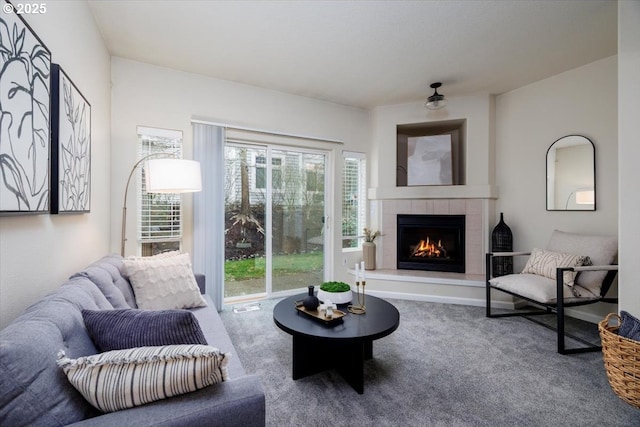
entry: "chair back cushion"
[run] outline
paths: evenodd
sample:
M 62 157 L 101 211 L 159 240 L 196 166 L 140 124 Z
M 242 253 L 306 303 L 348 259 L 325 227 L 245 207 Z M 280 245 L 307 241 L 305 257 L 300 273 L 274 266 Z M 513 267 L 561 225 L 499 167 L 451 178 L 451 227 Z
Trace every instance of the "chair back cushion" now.
M 554 230 L 548 245 L 547 249 L 553 251 L 570 253 L 589 257 L 591 261 L 592 265 L 610 265 L 616 260 L 618 248 L 617 237 L 613 236 L 588 235 L 584 234 L 566 232 Z M 588 272 L 581 272 L 576 279 L 576 284 L 588 290 L 597 296 L 600 296 L 601 288 L 607 271 L 590 271 Z

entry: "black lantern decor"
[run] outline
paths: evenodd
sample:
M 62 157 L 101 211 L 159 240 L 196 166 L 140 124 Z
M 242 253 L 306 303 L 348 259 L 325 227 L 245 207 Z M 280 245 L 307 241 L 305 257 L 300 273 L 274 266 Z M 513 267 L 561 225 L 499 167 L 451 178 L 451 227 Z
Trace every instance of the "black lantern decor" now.
M 513 252 L 513 236 L 511 230 L 504 221 L 502 211 L 500 214 L 500 222 L 495 227 L 492 232 L 492 252 Z M 501 276 L 513 273 L 513 257 L 493 257 L 492 264 L 493 277 Z

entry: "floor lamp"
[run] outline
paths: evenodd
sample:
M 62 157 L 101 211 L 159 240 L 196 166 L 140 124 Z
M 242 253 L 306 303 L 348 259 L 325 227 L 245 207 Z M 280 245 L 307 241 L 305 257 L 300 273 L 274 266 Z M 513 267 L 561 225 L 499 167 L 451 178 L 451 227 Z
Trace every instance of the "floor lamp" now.
M 121 255 L 124 256 L 125 252 L 126 234 L 126 218 L 128 189 L 133 175 L 137 168 L 146 161 L 145 172 L 146 193 L 184 193 L 201 191 L 202 186 L 201 183 L 200 164 L 196 161 L 176 158 L 169 158 L 151 159 L 152 157 L 163 156 L 167 156 L 167 153 L 153 153 L 140 159 L 133 167 L 126 183 L 122 213 Z

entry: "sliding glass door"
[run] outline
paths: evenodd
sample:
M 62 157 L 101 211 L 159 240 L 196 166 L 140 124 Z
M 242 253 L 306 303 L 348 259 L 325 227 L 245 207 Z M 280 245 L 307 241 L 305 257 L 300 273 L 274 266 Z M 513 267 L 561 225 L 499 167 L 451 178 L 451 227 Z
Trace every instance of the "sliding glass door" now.
M 310 284 L 319 285 L 324 280 L 325 262 L 325 216 L 326 196 L 325 187 L 327 155 L 320 151 L 233 143 L 227 143 L 225 150 L 225 298 L 229 300 L 251 298 L 305 288 Z

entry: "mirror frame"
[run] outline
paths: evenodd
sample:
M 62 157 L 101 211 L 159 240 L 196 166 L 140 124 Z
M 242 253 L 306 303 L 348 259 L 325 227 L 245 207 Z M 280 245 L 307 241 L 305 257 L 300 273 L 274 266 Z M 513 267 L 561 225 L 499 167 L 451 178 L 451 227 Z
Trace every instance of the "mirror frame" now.
M 546 211 L 560 211 L 583 212 L 592 212 L 596 210 L 597 197 L 596 184 L 596 158 L 595 145 L 592 140 L 585 136 L 584 135 L 570 134 L 557 139 L 548 147 L 546 154 L 546 190 L 545 194 L 546 198 Z M 551 151 L 557 143 L 567 138 L 570 138 L 575 137 L 583 139 L 585 143 L 590 142 L 593 161 L 591 165 L 585 165 L 585 167 L 591 166 L 593 171 L 593 186 L 594 198 L 592 207 L 587 209 L 570 209 L 553 207 L 555 208 L 550 208 L 549 203 L 550 185 L 554 185 L 550 181 L 549 155 Z M 577 189 L 569 194 L 569 197 L 578 190 Z M 567 199 L 567 205 L 569 200 Z

